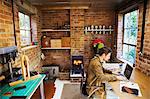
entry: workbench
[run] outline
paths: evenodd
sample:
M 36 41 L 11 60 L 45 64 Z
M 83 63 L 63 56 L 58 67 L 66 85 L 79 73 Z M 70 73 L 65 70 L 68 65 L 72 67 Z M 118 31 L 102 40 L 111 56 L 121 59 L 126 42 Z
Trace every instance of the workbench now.
M 30 99 L 38 87 L 40 86 L 40 89 L 41 99 L 45 99 L 44 93 L 43 80 L 45 77 L 45 75 L 43 74 L 39 74 L 39 77 L 33 80 L 29 80 L 24 82 L 24 83 L 13 86 L 9 86 L 8 84 L 5 85 L 0 88 L 1 93 L 0 96 L 1 96 L 0 99 L 8 99 L 12 96 L 27 96 L 27 98 L 25 99 Z M 21 86 L 22 86 L 25 85 L 26 87 L 27 88 L 16 90 L 15 92 L 14 88 Z M 13 93 L 9 96 L 4 96 L 5 92 L 6 94 L 8 92 Z

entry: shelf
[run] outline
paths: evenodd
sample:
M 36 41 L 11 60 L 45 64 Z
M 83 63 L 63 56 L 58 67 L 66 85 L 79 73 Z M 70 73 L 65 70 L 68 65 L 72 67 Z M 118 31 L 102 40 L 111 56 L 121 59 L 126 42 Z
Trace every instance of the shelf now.
M 51 31 L 60 32 L 67 32 L 71 30 L 69 29 L 62 29 L 58 30 L 48 29 L 41 29 L 42 32 L 53 32 Z
M 71 30 L 69 29 L 62 29 L 58 30 L 48 29 L 41 29 L 42 32 L 53 32 L 51 31 L 60 32 L 69 32 Z M 98 31 L 96 32 L 101 32 L 105 31 L 105 32 L 109 31 L 113 32 L 115 30 L 111 29 L 92 29 L 94 30 L 90 29 L 92 30 L 83 30 L 89 32 L 90 32 L 94 31 L 92 32 Z
M 60 50 L 58 49 L 63 50 L 72 49 L 70 47 L 66 47 L 56 48 L 58 47 L 54 48 L 49 47 L 45 48 L 40 48 L 44 50 L 51 49 L 49 50 L 57 49 Z

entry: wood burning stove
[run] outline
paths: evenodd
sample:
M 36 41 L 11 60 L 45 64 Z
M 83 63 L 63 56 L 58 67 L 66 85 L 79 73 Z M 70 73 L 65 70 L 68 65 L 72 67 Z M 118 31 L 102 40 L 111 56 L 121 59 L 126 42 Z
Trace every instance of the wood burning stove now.
M 84 71 L 83 70 L 83 56 L 72 56 L 72 67 L 70 71 L 70 81 L 73 82 L 80 82 L 82 78 L 82 75 Z
M 81 74 L 83 65 L 83 56 L 72 56 L 72 64 L 71 73 L 74 74 Z

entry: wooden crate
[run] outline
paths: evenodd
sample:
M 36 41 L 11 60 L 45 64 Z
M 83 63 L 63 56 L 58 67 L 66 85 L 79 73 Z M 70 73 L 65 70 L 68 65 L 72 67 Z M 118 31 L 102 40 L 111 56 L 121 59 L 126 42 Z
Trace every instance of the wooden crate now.
M 51 39 L 51 47 L 53 48 L 57 48 L 55 47 L 61 48 L 61 39 Z
M 63 37 L 61 38 L 62 42 L 61 43 L 62 47 L 70 47 L 71 44 L 70 43 L 71 40 L 70 37 Z

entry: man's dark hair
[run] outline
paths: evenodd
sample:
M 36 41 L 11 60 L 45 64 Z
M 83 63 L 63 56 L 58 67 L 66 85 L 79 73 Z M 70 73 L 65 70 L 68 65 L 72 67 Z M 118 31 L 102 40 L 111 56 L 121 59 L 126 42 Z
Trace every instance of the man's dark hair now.
M 112 52 L 112 50 L 111 49 L 107 47 L 102 47 L 104 48 L 99 49 L 98 53 L 101 57 L 102 54 L 108 55 L 107 54 Z

